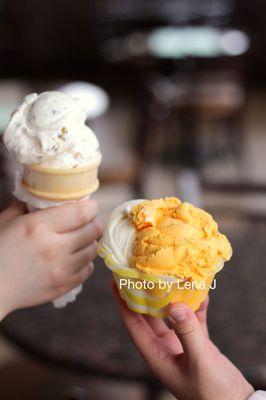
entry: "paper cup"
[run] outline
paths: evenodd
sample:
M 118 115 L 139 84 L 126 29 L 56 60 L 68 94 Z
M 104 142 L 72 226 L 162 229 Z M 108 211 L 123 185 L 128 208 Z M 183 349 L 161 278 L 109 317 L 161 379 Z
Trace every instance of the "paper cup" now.
M 89 195 L 97 190 L 99 185 L 98 176 L 98 168 L 101 162 L 101 155 L 98 160 L 92 165 L 68 169 L 57 169 L 47 168 L 40 165 L 24 165 L 24 169 L 22 174 L 23 178 L 22 183 L 25 189 L 36 197 L 52 201 L 65 201 L 76 200 Z
M 115 261 L 110 253 L 106 250 L 101 242 L 99 244 L 98 253 L 104 260 L 107 267 L 112 270 L 121 298 L 126 302 L 128 307 L 135 312 L 142 314 L 148 314 L 155 317 L 162 318 L 166 317 L 166 309 L 168 305 L 178 302 L 182 302 L 188 305 L 193 311 L 197 310 L 206 297 L 209 291 L 215 275 L 215 273 L 208 276 L 206 280 L 194 285 L 184 280 L 163 275 L 159 276 L 150 274 L 128 267 L 118 265 Z M 193 287 L 186 288 L 188 284 Z M 150 283 L 148 288 L 148 281 Z
M 127 287 L 122 286 L 124 283 L 124 278 L 120 275 L 114 273 L 115 280 L 119 291 L 120 295 L 127 304 L 128 307 L 135 312 L 143 314 L 148 314 L 155 317 L 162 318 L 166 317 L 166 307 L 177 302 L 181 302 L 187 304 L 193 311 L 197 310 L 208 294 L 214 275 L 209 277 L 208 281 L 204 282 L 206 288 L 202 289 L 190 289 L 182 287 L 184 283 L 174 283 L 171 289 L 159 289 L 159 283 L 155 284 L 155 287 L 151 289 L 147 288 L 143 289 L 132 289 L 129 283 Z M 143 282 L 139 281 L 143 287 Z M 160 285 L 164 282 L 162 279 Z M 134 280 L 135 285 L 137 280 Z M 130 279 L 131 282 L 133 279 Z

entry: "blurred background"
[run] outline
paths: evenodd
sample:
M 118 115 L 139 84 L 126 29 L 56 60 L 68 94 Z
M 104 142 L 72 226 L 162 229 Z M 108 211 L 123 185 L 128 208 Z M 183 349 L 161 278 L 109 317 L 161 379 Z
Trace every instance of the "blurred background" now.
M 28 93 L 59 89 L 84 98 L 88 105 L 88 122 L 98 137 L 104 159 L 100 171 L 101 187 L 94 196 L 100 203 L 100 218 L 103 224 L 111 210 L 123 201 L 136 197 L 177 196 L 211 211 L 233 243 L 234 257 L 218 278 L 217 289 L 211 293 L 209 320 L 211 335 L 222 351 L 232 359 L 256 388 L 266 389 L 266 326 L 265 309 L 266 271 L 265 267 L 266 247 L 266 28 L 265 20 L 266 4 L 263 0 L 97 0 L 47 0 L 43 2 L 34 0 L 0 0 L 0 129 L 2 133 L 12 111 Z M 0 361 L 0 392 L 4 399 L 88 399 L 169 399 L 173 398 L 151 376 L 128 339 L 112 300 L 109 274 L 98 259 L 95 273 L 76 302 L 59 311 L 48 305 L 13 313 L 1 324 Z M 11 200 L 15 168 L 1 144 L 0 159 L 0 203 L 2 208 Z

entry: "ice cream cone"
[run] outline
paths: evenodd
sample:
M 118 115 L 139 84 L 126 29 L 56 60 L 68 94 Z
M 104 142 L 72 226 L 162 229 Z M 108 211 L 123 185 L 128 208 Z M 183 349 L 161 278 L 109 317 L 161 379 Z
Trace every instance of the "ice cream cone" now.
M 23 178 L 22 183 L 25 189 L 33 195 L 46 200 L 55 201 L 77 200 L 90 194 L 96 191 L 99 185 L 98 176 L 98 168 L 101 161 L 100 155 L 98 159 L 94 164 L 68 169 L 57 169 L 44 167 L 36 164 L 26 165 L 23 166 Z
M 4 133 L 4 142 L 7 149 L 20 167 L 16 174 L 15 188 L 14 195 L 20 200 L 26 202 L 29 212 L 59 206 L 68 202 L 82 201 L 88 198 L 90 194 L 96 191 L 99 185 L 98 176 L 98 170 L 101 160 L 100 150 L 98 140 L 86 123 L 86 114 L 87 106 L 75 96 L 74 98 L 58 91 L 52 91 L 39 94 L 33 93 L 25 97 L 21 105 L 14 110 Z M 68 293 L 53 301 L 55 307 L 63 307 L 69 302 L 73 302 L 82 289 L 82 285 L 79 285 Z

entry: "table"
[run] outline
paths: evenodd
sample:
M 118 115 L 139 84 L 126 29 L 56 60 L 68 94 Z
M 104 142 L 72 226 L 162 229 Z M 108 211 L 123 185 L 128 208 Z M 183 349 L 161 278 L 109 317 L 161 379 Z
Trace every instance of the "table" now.
M 54 309 L 50 304 L 27 310 L 20 310 L 7 317 L 2 324 L 2 330 L 7 337 L 25 351 L 51 364 L 85 374 L 91 374 L 109 378 L 115 378 L 143 382 L 149 389 L 149 399 L 156 399 L 160 389 L 150 375 L 146 367 L 127 336 L 112 298 L 109 272 L 103 265 L 102 261 L 97 259 L 94 276 L 86 283 L 83 291 L 76 302 L 60 310 Z M 257 378 L 266 367 L 266 342 L 265 338 L 266 326 L 265 310 L 266 270 L 264 264 L 266 257 L 266 221 L 232 214 L 225 217 L 216 213 L 218 220 L 223 221 L 222 228 L 233 242 L 234 254 L 232 261 L 226 265 L 217 280 L 217 289 L 211 293 L 209 320 L 211 336 L 223 352 L 231 358 L 256 385 L 262 387 L 266 382 Z

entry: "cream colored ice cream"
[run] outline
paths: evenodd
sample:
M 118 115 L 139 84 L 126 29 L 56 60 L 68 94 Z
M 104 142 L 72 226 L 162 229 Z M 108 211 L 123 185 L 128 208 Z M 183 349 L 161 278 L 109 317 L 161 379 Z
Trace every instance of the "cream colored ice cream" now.
M 102 243 L 103 247 L 109 252 L 111 253 L 114 260 L 117 264 L 122 266 L 129 267 L 131 262 L 132 253 L 132 249 L 133 243 L 135 239 L 136 233 L 132 220 L 130 216 L 131 210 L 134 206 L 144 201 L 142 200 L 132 200 L 122 204 L 115 209 L 110 216 L 108 224 L 105 229 L 103 234 Z
M 21 106 L 14 111 L 4 133 L 4 142 L 7 148 L 18 164 L 22 165 L 20 185 L 28 192 L 35 197 L 56 202 L 77 200 L 86 197 L 97 190 L 99 185 L 98 176 L 98 168 L 101 161 L 101 154 L 99 150 L 99 144 L 93 132 L 85 125 L 86 111 L 79 99 L 71 97 L 61 92 L 53 91 L 43 93 L 39 95 L 33 94 L 27 96 Z
M 4 134 L 4 143 L 17 162 L 22 165 L 29 164 L 37 164 L 50 169 L 68 169 L 90 165 L 100 160 L 99 144 L 96 137 L 89 127 L 85 126 L 86 111 L 79 99 L 71 97 L 63 93 L 56 91 L 50 91 L 38 95 L 34 93 L 27 96 L 22 104 L 13 113 Z

